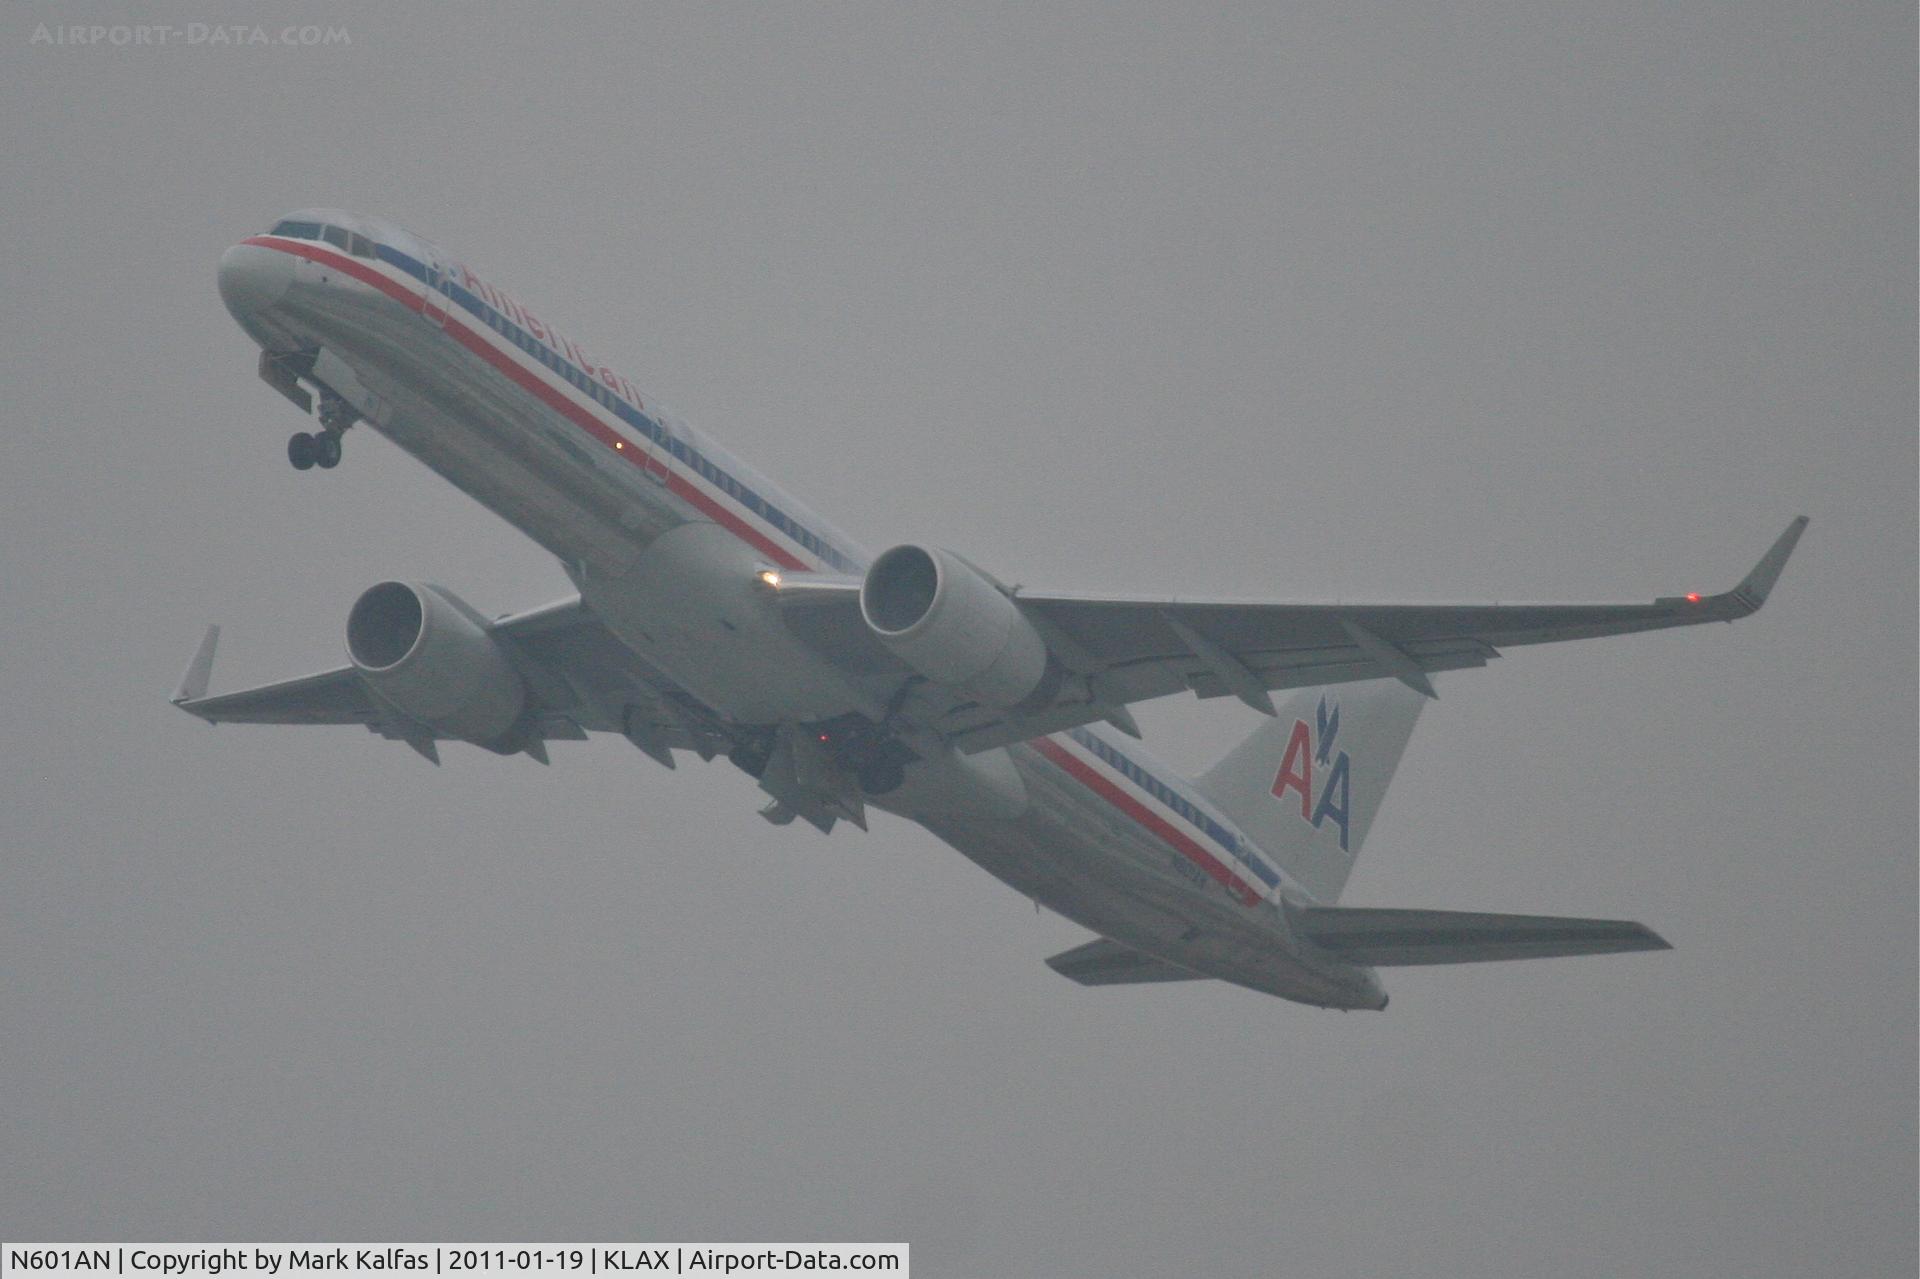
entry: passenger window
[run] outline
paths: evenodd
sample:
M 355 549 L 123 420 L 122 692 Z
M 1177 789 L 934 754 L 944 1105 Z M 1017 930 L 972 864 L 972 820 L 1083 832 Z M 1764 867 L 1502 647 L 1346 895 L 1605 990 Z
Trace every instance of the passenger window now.
M 322 228 L 322 236 L 326 242 L 345 251 L 349 246 L 348 232 L 336 226 L 327 225 Z
M 353 255 L 370 259 L 377 258 L 373 243 L 365 236 L 355 233 L 350 236 L 350 251 Z

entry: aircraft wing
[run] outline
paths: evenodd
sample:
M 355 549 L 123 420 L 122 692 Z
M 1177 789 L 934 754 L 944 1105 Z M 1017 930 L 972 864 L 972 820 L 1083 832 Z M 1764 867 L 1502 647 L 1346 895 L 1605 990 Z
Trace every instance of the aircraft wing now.
M 380 711 L 350 666 L 225 694 L 176 697 L 174 704 L 211 723 L 232 722 L 282 724 L 323 724 L 368 723 L 378 718 Z M 202 646 L 210 661 L 218 627 L 210 627 Z
M 644 664 L 573 597 L 495 621 L 493 632 L 526 682 L 541 740 L 583 739 L 589 731 L 621 732 L 671 768 L 671 748 L 693 749 L 709 757 L 728 744 L 716 716 Z M 437 763 L 436 734 L 377 697 L 350 664 L 303 677 L 215 695 L 207 694 L 219 627 L 210 627 L 172 700 L 177 707 L 211 723 L 306 724 L 360 724 L 383 737 L 404 741 Z
M 1271 603 L 1106 597 L 1016 589 L 1012 597 L 1068 674 L 1047 703 L 1006 710 L 961 699 L 921 682 L 904 705 L 964 751 L 975 752 L 1104 718 L 1133 733 L 1128 704 L 1188 690 L 1204 698 L 1231 694 L 1266 714 L 1274 711 L 1268 691 L 1393 677 L 1432 697 L 1431 673 L 1481 666 L 1511 647 L 1741 619 L 1762 606 L 1808 522 L 1802 517 L 1794 519 L 1746 578 L 1724 594 L 1665 596 L 1644 603 L 1466 604 Z M 824 646 L 863 653 L 878 646 L 860 630 L 856 581 L 797 589 L 789 620 Z

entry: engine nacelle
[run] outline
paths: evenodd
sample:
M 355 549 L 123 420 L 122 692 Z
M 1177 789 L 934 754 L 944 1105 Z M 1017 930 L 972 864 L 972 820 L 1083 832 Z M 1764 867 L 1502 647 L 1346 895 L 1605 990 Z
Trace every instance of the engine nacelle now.
M 958 688 L 984 702 L 1003 707 L 1017 705 L 1038 691 L 1048 672 L 1048 650 L 1042 637 L 1006 594 L 985 575 L 951 552 L 908 544 L 887 550 L 871 565 L 860 590 L 862 617 L 878 639 L 898 657 L 930 680 Z
M 526 686 L 479 615 L 443 587 L 388 581 L 370 588 L 354 603 L 347 625 L 349 659 L 374 690 L 403 713 L 440 733 L 500 751 L 516 749 L 513 739 L 526 702 Z

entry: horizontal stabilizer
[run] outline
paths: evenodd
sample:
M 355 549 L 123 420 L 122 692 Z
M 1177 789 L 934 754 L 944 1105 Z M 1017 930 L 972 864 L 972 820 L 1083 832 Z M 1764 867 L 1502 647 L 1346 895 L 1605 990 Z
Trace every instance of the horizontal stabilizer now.
M 1080 984 L 1090 986 L 1134 984 L 1205 979 L 1202 975 L 1131 949 L 1107 938 L 1101 938 L 1049 958 L 1045 962 L 1057 972 Z
M 1423 910 L 1325 907 L 1296 911 L 1293 921 L 1307 940 L 1351 963 L 1369 966 L 1431 965 L 1670 949 L 1670 944 L 1640 922 Z

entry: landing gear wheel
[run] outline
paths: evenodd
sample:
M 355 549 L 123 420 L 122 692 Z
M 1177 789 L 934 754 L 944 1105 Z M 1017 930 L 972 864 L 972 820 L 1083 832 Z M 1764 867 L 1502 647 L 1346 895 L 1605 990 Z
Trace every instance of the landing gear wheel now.
M 340 463 L 342 456 L 342 441 L 339 435 L 330 431 L 312 437 L 314 444 L 314 463 L 324 469 L 332 469 Z
M 312 468 L 318 460 L 318 444 L 314 435 L 301 431 L 291 436 L 287 445 L 288 460 L 295 469 L 303 471 Z

